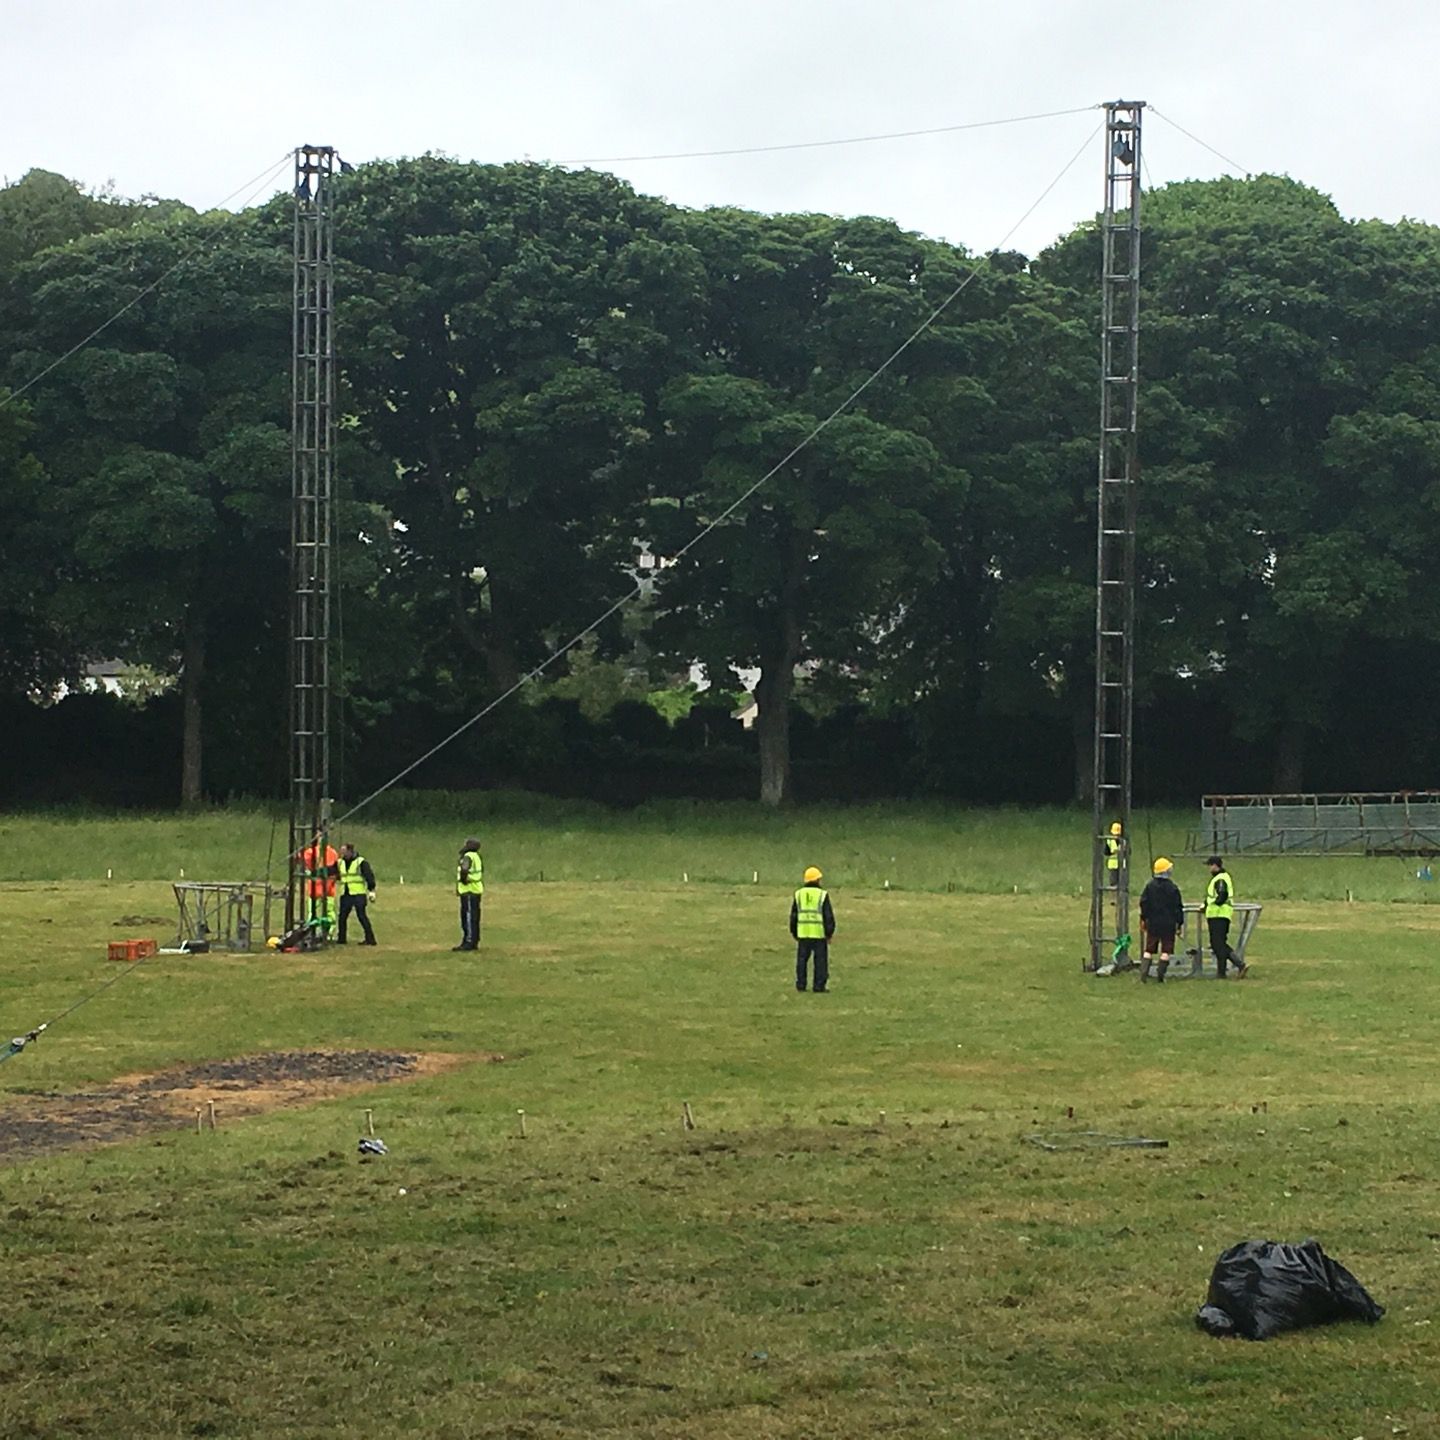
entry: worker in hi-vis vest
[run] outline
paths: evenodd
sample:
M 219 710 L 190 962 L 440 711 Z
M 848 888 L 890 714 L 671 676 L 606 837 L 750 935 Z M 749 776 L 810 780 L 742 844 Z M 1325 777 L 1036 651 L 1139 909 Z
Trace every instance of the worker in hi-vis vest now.
M 813 993 L 825 993 L 829 986 L 828 946 L 834 935 L 835 919 L 829 895 L 819 884 L 823 877 L 819 868 L 811 866 L 804 871 L 802 886 L 795 892 L 790 914 L 790 933 L 797 942 L 796 973 L 796 991 L 806 992 L 809 963 L 813 956 Z
M 1123 835 L 1123 825 L 1118 821 L 1111 823 L 1108 837 L 1105 842 L 1107 883 L 1110 888 L 1118 888 L 1122 854 L 1125 846 Z
M 483 865 L 477 837 L 470 837 L 465 840 L 459 855 L 456 886 L 460 911 L 461 941 L 453 951 L 475 951 L 480 943 L 483 887 Z
M 351 913 L 355 915 L 365 936 L 362 944 L 373 947 L 377 943 L 368 914 L 368 904 L 375 899 L 376 882 L 373 868 L 365 857 L 358 855 L 353 844 L 345 843 L 340 848 L 338 866 L 340 893 L 337 944 L 347 944 L 348 919 Z
M 1205 913 L 1210 947 L 1216 959 L 1218 978 L 1227 979 L 1227 967 L 1233 960 L 1238 978 L 1244 978 L 1249 968 L 1244 961 L 1235 955 L 1229 943 L 1229 933 L 1234 913 L 1234 884 L 1221 857 L 1212 854 L 1207 862 L 1210 873 L 1205 899 Z
M 337 916 L 338 854 L 334 847 L 326 843 L 321 847 L 322 836 L 318 836 L 300 852 L 301 867 L 304 875 L 307 900 L 306 921 L 327 934 L 333 931 Z

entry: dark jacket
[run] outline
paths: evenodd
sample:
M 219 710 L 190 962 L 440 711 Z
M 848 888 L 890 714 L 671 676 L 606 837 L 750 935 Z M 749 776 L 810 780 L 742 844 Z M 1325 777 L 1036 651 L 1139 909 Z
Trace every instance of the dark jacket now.
M 1184 922 L 1183 899 L 1179 888 L 1168 875 L 1159 875 L 1149 881 L 1142 892 L 1139 903 L 1140 917 L 1150 931 L 1158 933 L 1170 933 L 1180 929 Z

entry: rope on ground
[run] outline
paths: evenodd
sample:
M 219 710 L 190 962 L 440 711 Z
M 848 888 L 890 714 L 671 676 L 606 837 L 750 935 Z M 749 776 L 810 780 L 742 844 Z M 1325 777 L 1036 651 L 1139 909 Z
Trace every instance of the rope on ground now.
M 679 561 L 747 503 L 768 482 L 821 435 L 837 419 L 843 414 L 927 331 L 973 281 L 990 259 L 988 254 L 976 261 L 956 286 L 881 364 L 787 453 L 673 554 L 672 560 Z M 461 725 L 333 821 L 332 827 L 343 824 L 499 707 L 645 591 L 648 581 L 641 579 L 596 618 Z M 999 252 L 1070 171 L 1102 128 L 1098 125 L 1020 217 L 1007 230 L 990 254 Z
M 1053 1152 L 1086 1149 L 1121 1148 L 1134 1148 L 1151 1149 L 1168 1148 L 1169 1140 L 1137 1136 L 1119 1135 L 1096 1131 L 1074 1131 L 1076 1132 L 1028 1133 L 1022 1137 L 1026 1142 L 1044 1150 Z

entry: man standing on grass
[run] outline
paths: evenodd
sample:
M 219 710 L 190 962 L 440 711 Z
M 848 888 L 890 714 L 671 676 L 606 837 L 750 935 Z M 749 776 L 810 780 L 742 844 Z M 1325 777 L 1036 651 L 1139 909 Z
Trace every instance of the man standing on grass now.
M 477 837 L 466 838 L 460 852 L 457 870 L 457 892 L 459 899 L 461 932 L 461 942 L 452 949 L 457 952 L 477 950 L 480 941 L 483 886 L 483 865 Z
M 804 871 L 802 886 L 795 893 L 790 914 L 790 934 L 797 940 L 796 990 L 803 993 L 807 987 L 807 971 L 812 955 L 814 963 L 814 993 L 825 993 L 828 988 L 828 946 L 835 932 L 835 917 L 828 893 L 819 884 L 823 876 L 819 869 L 812 866 Z
M 1163 984 L 1175 946 L 1176 935 L 1184 923 L 1183 896 L 1171 876 L 1173 865 L 1169 858 L 1159 857 L 1153 863 L 1153 876 L 1142 892 L 1139 903 L 1139 912 L 1144 934 L 1141 982 L 1149 981 L 1152 955 L 1159 954 L 1155 979 Z
M 1210 874 L 1205 901 L 1205 913 L 1210 947 L 1216 959 L 1218 978 L 1227 979 L 1227 965 L 1233 961 L 1238 978 L 1245 978 L 1248 968 L 1243 960 L 1235 956 L 1228 937 L 1234 913 L 1234 885 L 1221 857 L 1213 855 L 1206 861 Z
M 319 834 L 302 850 L 300 856 L 308 900 L 308 912 L 306 919 L 311 926 L 319 930 L 328 938 L 335 927 L 338 866 L 338 853 L 327 841 L 322 847 L 323 834 Z
M 373 869 L 367 859 L 357 855 L 354 845 L 347 842 L 340 847 L 338 867 L 340 888 L 338 944 L 347 944 L 347 924 L 350 913 L 354 913 L 364 933 L 364 945 L 373 946 L 377 943 L 368 916 L 368 903 L 375 899 L 376 882 Z

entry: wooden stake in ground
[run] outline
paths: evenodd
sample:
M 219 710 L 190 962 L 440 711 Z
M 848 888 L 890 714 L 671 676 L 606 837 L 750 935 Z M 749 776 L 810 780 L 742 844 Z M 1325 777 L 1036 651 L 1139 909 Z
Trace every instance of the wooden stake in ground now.
M 682 1125 L 684 1130 L 693 1131 L 696 1127 L 692 1111 L 689 1101 L 682 1102 Z
M 367 1108 L 362 1112 L 366 1115 L 367 1132 L 369 1136 L 374 1137 L 375 1131 L 373 1121 L 373 1109 Z
M 202 1132 L 202 1128 L 203 1107 L 197 1105 L 195 1108 L 195 1126 L 197 1134 Z
M 520 1138 L 526 1138 L 527 1134 L 526 1113 L 524 1109 L 517 1109 L 518 1125 L 518 1133 Z
M 212 1099 L 208 1101 L 209 1121 L 209 1128 L 213 1131 L 217 1128 L 216 1121 L 216 1101 Z

